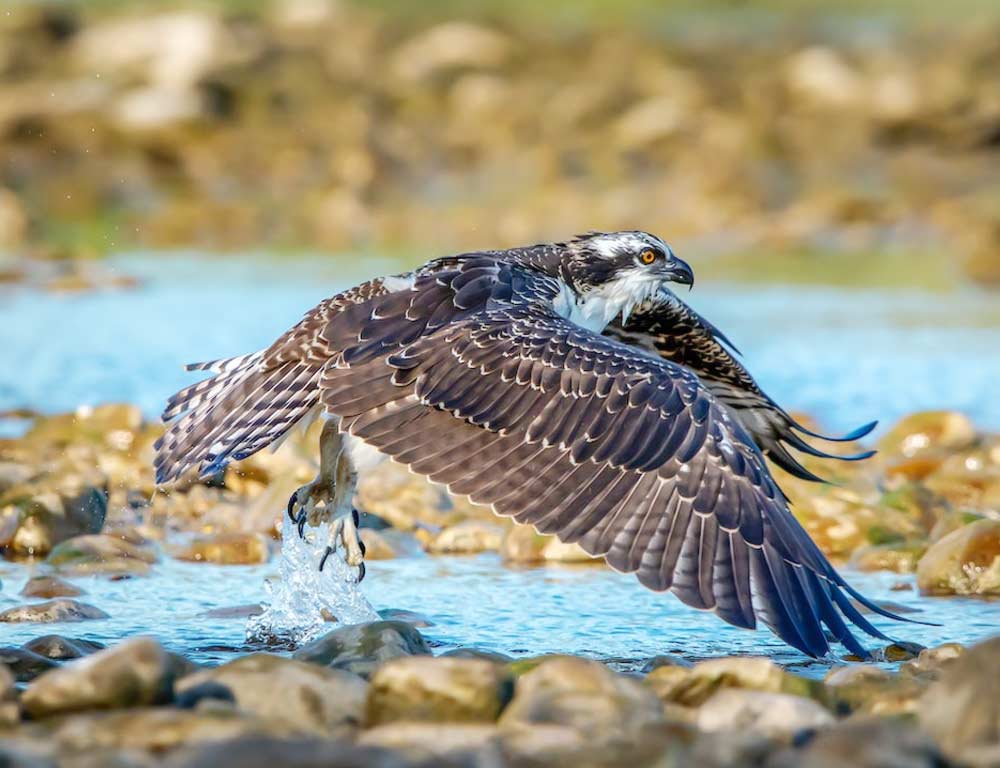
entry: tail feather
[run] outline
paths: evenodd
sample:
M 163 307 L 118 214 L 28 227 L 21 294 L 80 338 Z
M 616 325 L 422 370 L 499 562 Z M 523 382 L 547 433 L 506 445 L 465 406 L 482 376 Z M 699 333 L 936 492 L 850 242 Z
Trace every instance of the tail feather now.
M 169 483 L 195 468 L 200 477 L 211 475 L 231 461 L 245 458 L 280 439 L 296 424 L 312 412 L 319 401 L 317 383 L 322 367 L 314 360 L 290 360 L 273 367 L 263 366 L 264 353 L 258 353 L 188 366 L 192 370 L 211 371 L 213 376 L 181 390 L 170 399 L 163 414 L 164 421 L 171 422 L 164 434 L 155 444 L 156 456 L 154 463 L 157 483 Z

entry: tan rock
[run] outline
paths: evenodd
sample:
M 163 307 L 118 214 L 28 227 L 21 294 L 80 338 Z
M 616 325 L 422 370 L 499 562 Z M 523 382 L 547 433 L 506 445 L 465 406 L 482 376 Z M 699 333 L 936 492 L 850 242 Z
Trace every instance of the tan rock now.
M 977 435 L 976 427 L 967 416 L 959 412 L 947 411 L 929 411 L 912 414 L 899 421 L 879 442 L 879 449 L 890 456 L 899 455 L 910 457 L 932 452 L 942 449 L 952 451 L 968 448 L 975 442 Z
M 23 695 L 21 701 L 26 712 L 35 718 L 96 709 L 114 709 L 164 703 L 170 699 L 175 671 L 174 662 L 155 639 L 142 637 L 125 641 L 116 646 L 71 662 L 60 668 L 44 673 L 33 681 Z
M 423 79 L 437 72 L 448 69 L 495 67 L 503 62 L 509 54 L 510 45 L 506 37 L 498 32 L 479 25 L 463 21 L 442 22 L 404 43 L 396 52 L 391 63 L 393 71 L 402 79 L 410 81 Z
M 21 596 L 48 599 L 59 597 L 75 597 L 84 594 L 83 590 L 69 582 L 55 576 L 35 576 L 28 580 L 20 592 Z
M 549 759 L 566 761 L 588 759 L 594 762 L 616 759 L 622 764 L 647 758 L 662 747 L 661 728 L 664 722 L 663 707 L 653 692 L 635 680 L 616 674 L 597 662 L 574 657 L 550 657 L 518 679 L 514 697 L 499 720 L 506 748 L 532 764 L 542 764 Z
M 198 537 L 187 546 L 175 549 L 171 553 L 176 559 L 194 562 L 201 562 L 225 565 L 236 565 L 266 563 L 269 558 L 269 548 L 267 539 L 262 534 L 234 532 Z
M 822 698 L 822 686 L 814 681 L 790 674 L 768 659 L 760 657 L 731 657 L 703 661 L 691 667 L 667 665 L 657 667 L 646 676 L 645 681 L 663 702 L 690 707 L 699 707 L 718 691 L 725 688 L 731 688 L 818 698 Z
M 995 765 L 998 756 L 997 745 L 1000 741 L 1000 699 L 996 695 L 996 684 L 1000 677 L 1000 638 L 993 638 L 972 647 L 942 670 L 939 679 L 930 686 L 920 702 L 918 719 L 922 728 L 932 735 L 948 757 L 958 763 L 978 766 Z
M 217 667 L 190 674 L 177 682 L 178 694 L 209 682 L 224 685 L 232 691 L 239 708 L 260 718 L 281 725 L 285 732 L 323 736 L 348 733 L 363 722 L 367 685 L 362 679 L 351 673 L 263 653 L 255 653 Z
M 474 520 L 467 520 L 448 527 L 443 530 L 429 543 L 428 550 L 435 554 L 472 554 L 487 551 L 495 551 L 499 549 L 503 536 L 503 527 L 498 524 Z
M 110 575 L 122 573 L 140 575 L 147 573 L 150 565 L 158 562 L 159 556 L 153 548 L 133 544 L 122 538 L 115 536 L 101 534 L 80 536 L 69 539 L 56 546 L 48 556 L 47 562 L 56 567 L 60 573 L 75 575 L 103 574 Z
M 971 523 L 948 534 L 932 545 L 919 561 L 917 569 L 917 583 L 922 594 L 939 595 L 955 594 L 966 595 L 1000 595 L 1000 521 L 984 519 Z
M 424 765 L 504 765 L 499 748 L 499 731 L 495 724 L 463 723 L 393 722 L 368 729 L 359 736 L 358 743 L 363 746 L 380 747 L 401 754 L 411 761 Z
M 858 664 L 834 668 L 825 678 L 830 704 L 838 711 L 885 716 L 907 715 L 916 712 L 918 703 L 926 688 L 925 684 L 903 676 L 892 674 L 876 666 Z
M 700 729 L 711 732 L 718 731 L 729 732 L 747 730 L 758 732 L 770 738 L 788 739 L 798 731 L 821 728 L 831 725 L 835 721 L 832 714 L 820 704 L 808 698 L 788 694 L 727 688 L 715 692 L 698 710 L 697 724 Z
M 379 668 L 371 678 L 367 707 L 367 721 L 371 726 L 400 721 L 455 723 L 494 722 L 513 694 L 513 675 L 504 665 L 480 659 L 456 658 L 434 658 L 427 655 L 391 660 Z
M 94 619 L 104 619 L 109 618 L 108 614 L 96 607 L 67 598 L 60 598 L 41 603 L 31 604 L 13 607 L 0 612 L 0 623 L 38 622 L 42 623 L 61 622 L 75 622 Z
M 403 621 L 378 621 L 368 623 L 344 626 L 336 629 L 299 648 L 293 655 L 294 659 L 339 669 L 344 669 L 369 678 L 379 666 L 392 659 L 415 655 L 429 655 L 430 651 L 423 637 L 415 627 Z

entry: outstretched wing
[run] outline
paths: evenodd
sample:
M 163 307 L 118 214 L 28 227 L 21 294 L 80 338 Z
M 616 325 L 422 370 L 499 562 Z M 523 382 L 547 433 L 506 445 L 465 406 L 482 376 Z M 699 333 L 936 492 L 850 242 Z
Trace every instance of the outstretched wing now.
M 877 426 L 875 421 L 840 437 L 832 437 L 813 432 L 799 423 L 765 393 L 737 358 L 738 350 L 718 329 L 672 293 L 664 291 L 656 298 L 637 308 L 625 324 L 616 321 L 606 329 L 605 334 L 624 343 L 640 347 L 655 355 L 693 370 L 719 402 L 729 407 L 767 457 L 796 477 L 814 481 L 823 480 L 805 467 L 789 452 L 788 447 L 819 458 L 853 461 L 869 458 L 875 451 L 867 451 L 851 455 L 838 455 L 819 450 L 802 439 L 802 435 L 834 442 L 854 441 L 870 433 Z
M 866 655 L 844 619 L 876 637 L 884 637 L 851 605 L 850 594 L 881 614 L 892 616 L 860 596 L 843 581 L 794 518 L 751 437 L 691 370 L 575 326 L 554 313 L 525 277 L 502 267 L 443 272 L 433 279 L 417 280 L 411 289 L 374 302 L 366 318 L 338 316 L 323 333 L 328 339 L 354 340 L 320 378 L 321 398 L 327 409 L 343 418 L 343 428 L 415 471 L 503 514 L 579 545 L 620 571 L 633 572 L 647 588 L 672 591 L 689 606 L 713 611 L 732 624 L 752 629 L 760 620 L 788 643 L 815 657 L 830 651 L 825 628 L 855 654 Z

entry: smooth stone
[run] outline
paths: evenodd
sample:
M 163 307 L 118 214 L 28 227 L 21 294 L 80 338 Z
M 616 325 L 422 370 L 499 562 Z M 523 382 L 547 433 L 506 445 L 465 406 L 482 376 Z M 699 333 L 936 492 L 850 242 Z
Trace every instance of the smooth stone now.
M 66 638 L 59 635 L 51 634 L 35 638 L 22 645 L 25 649 L 50 659 L 62 661 L 76 659 L 99 651 L 105 648 L 103 644 L 83 639 Z
M 787 747 L 770 756 L 764 764 L 768 768 L 856 768 L 943 768 L 946 763 L 933 741 L 910 721 L 902 718 L 862 716 L 848 718 L 818 732 L 801 747 Z
M 977 430 L 969 417 L 962 413 L 954 411 L 929 411 L 915 413 L 905 416 L 891 428 L 889 432 L 880 439 L 878 445 L 879 451 L 887 456 L 900 455 L 907 457 L 912 457 L 943 449 L 950 451 L 962 450 L 971 446 L 977 438 Z
M 518 679 L 514 696 L 500 717 L 499 724 L 504 734 L 505 749 L 509 748 L 522 761 L 555 760 L 561 764 L 583 759 L 602 760 L 612 758 L 625 765 L 647 759 L 662 747 L 662 727 L 665 721 L 662 704 L 651 690 L 635 680 L 613 672 L 598 662 L 576 657 L 555 656 L 546 659 Z
M 934 678 L 939 675 L 940 671 L 948 666 L 956 659 L 962 656 L 967 649 L 959 643 L 946 643 L 936 647 L 922 649 L 916 658 L 906 662 L 900 666 L 900 674 Z
M 30 578 L 21 591 L 21 595 L 27 597 L 49 599 L 59 597 L 74 597 L 85 594 L 84 590 L 56 576 L 38 576 Z
M 919 562 L 917 568 L 917 583 L 921 593 L 928 595 L 1000 595 L 1000 520 L 981 519 L 953 531 L 931 545 Z
M 512 565 L 535 565 L 547 563 L 576 564 L 599 564 L 603 562 L 600 558 L 595 558 L 587 553 L 576 543 L 562 543 L 555 536 L 540 534 L 531 525 L 514 525 L 507 530 L 500 547 L 499 552 L 505 563 Z
M 916 711 L 919 700 L 926 688 L 925 684 L 909 676 L 895 675 L 877 666 L 864 664 L 854 664 L 849 666 L 837 667 L 828 672 L 824 680 L 829 704 L 837 713 L 866 714 L 885 716 L 908 715 Z
M 693 664 L 682 657 L 671 654 L 661 654 L 651 658 L 644 663 L 641 669 L 642 674 L 647 674 L 661 667 L 672 667 L 691 668 Z
M 971 647 L 941 670 L 938 680 L 932 683 L 919 703 L 918 718 L 921 726 L 932 735 L 947 756 L 958 763 L 974 765 L 1000 765 L 1000 698 L 997 694 L 997 686 L 1000 679 L 1000 637 L 995 637 Z
M 451 766 L 501 766 L 505 764 L 500 749 L 499 729 L 494 725 L 473 723 L 392 722 L 368 729 L 359 736 L 357 743 L 362 746 L 380 747 L 402 755 L 408 760 L 426 766 L 444 765 Z
M 822 684 L 791 674 L 770 660 L 762 657 L 727 657 L 699 662 L 691 667 L 675 665 L 661 665 L 649 673 L 644 681 L 663 702 L 690 707 L 700 706 L 721 689 L 739 689 L 773 693 L 783 693 L 805 697 L 822 697 Z
M 118 536 L 100 534 L 74 537 L 58 545 L 49 553 L 46 562 L 54 566 L 62 573 L 73 575 L 103 574 L 107 575 L 122 574 L 145 575 L 158 560 L 158 556 L 152 548 L 134 544 Z
M 0 612 L 0 622 L 7 622 L 11 623 L 28 622 L 48 623 L 55 622 L 76 622 L 88 620 L 111 618 L 108 614 L 94 606 L 66 598 L 60 598 L 42 603 L 19 606 Z
M 729 688 L 724 688 L 713 694 L 698 710 L 697 725 L 702 730 L 711 732 L 718 731 L 730 732 L 747 730 L 760 733 L 769 738 L 789 738 L 798 731 L 825 727 L 835 722 L 833 715 L 821 705 L 811 699 L 791 694 Z
M 15 676 L 17 681 L 22 683 L 29 682 L 44 673 L 59 666 L 57 662 L 21 647 L 2 647 L 0 651 L 0 665 L 6 666 Z
M 210 563 L 221 565 L 241 565 L 266 563 L 269 558 L 269 548 L 267 539 L 261 533 L 244 533 L 234 532 L 196 538 L 186 546 L 172 549 L 171 553 L 174 558 L 184 561 Z
M 340 627 L 320 637 L 297 650 L 292 657 L 297 660 L 350 671 L 368 678 L 380 664 L 395 658 L 417 655 L 430 655 L 430 650 L 420 632 L 410 624 L 400 621 L 379 621 Z
M 134 708 L 108 712 L 88 712 L 64 718 L 56 724 L 52 737 L 63 752 L 78 753 L 102 750 L 141 750 L 161 754 L 174 749 L 200 744 L 224 742 L 240 737 L 287 736 L 280 724 L 252 717 L 230 707 L 185 710 L 168 707 Z M 280 760 L 271 766 L 283 765 Z
M 37 719 L 50 716 L 95 709 L 115 709 L 165 703 L 171 699 L 175 668 L 174 660 L 154 638 L 138 637 L 72 662 L 43 674 L 31 683 L 22 696 L 21 703 L 26 713 Z
M 400 556 L 401 552 L 393 542 L 387 532 L 368 527 L 360 529 L 359 533 L 365 548 L 365 559 L 370 561 L 394 559 Z
M 222 685 L 231 690 L 239 709 L 281 725 L 287 733 L 306 735 L 345 734 L 360 726 L 364 719 L 367 685 L 360 677 L 339 669 L 332 669 L 264 653 L 255 653 L 211 669 L 201 670 L 178 681 L 175 689 L 181 695 L 193 688 L 210 683 Z
M 428 546 L 428 551 L 434 554 L 473 554 L 488 551 L 497 551 L 500 547 L 504 534 L 504 529 L 502 525 L 485 521 L 473 520 L 466 520 L 451 526 L 447 527 L 431 540 Z
M 392 752 L 363 744 L 353 744 L 344 740 L 333 740 L 289 737 L 281 734 L 268 735 L 253 732 L 252 723 L 245 723 L 240 732 L 223 740 L 212 739 L 210 730 L 197 746 L 183 744 L 158 765 L 162 768 L 293 768 L 418 768 L 414 762 Z M 423 768 L 458 768 L 459 765 L 424 763 Z
M 455 723 L 494 722 L 513 695 L 514 681 L 512 673 L 502 665 L 486 660 L 423 656 L 413 656 L 389 661 L 377 669 L 371 679 L 367 702 L 367 723 L 373 726 L 397 721 Z
M 382 619 L 386 621 L 400 621 L 405 622 L 415 627 L 422 628 L 434 626 L 436 623 L 426 616 L 417 612 L 401 609 L 386 608 L 376 611 Z

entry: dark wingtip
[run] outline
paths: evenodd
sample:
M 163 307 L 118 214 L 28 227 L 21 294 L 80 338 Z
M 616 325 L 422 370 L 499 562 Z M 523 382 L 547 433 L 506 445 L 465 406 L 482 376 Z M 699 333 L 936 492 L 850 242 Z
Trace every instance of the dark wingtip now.
M 878 421 L 876 420 L 862 426 L 842 436 L 829 436 L 814 431 L 807 428 L 793 419 L 790 419 L 792 428 L 806 435 L 829 442 L 850 442 L 858 440 L 870 434 L 878 426 Z

